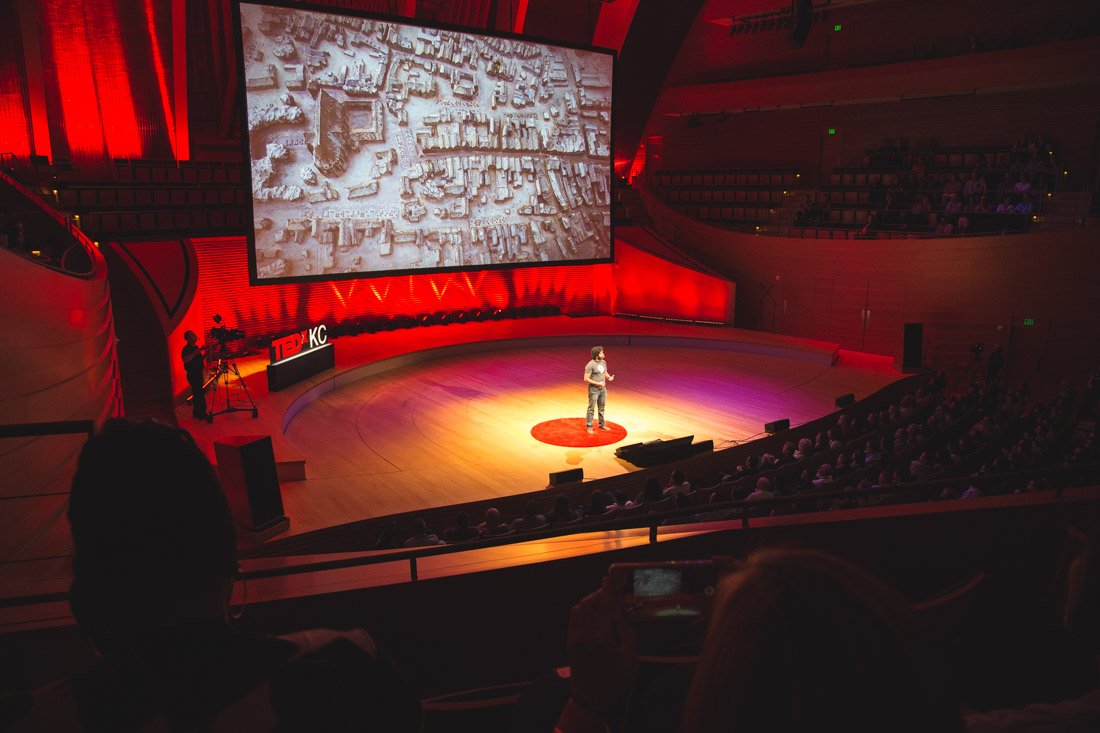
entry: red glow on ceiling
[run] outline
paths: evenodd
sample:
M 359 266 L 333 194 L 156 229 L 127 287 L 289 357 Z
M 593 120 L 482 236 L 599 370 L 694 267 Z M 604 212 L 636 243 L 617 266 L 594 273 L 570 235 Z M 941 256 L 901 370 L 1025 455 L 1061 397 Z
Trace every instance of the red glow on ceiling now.
M 4 152 L 11 152 L 21 157 L 30 154 L 30 126 L 24 105 L 15 44 L 4 44 L 0 51 L 0 140 L 4 141 Z
M 44 0 L 40 6 L 46 21 L 43 26 L 50 35 L 66 135 L 70 149 L 77 157 L 105 158 L 103 130 L 96 93 L 91 55 L 89 51 L 83 13 L 73 11 L 71 3 L 66 0 Z
M 513 29 L 513 33 L 520 34 L 523 32 L 528 5 L 528 0 L 520 0 L 517 5 Z
M 186 21 L 187 7 L 187 0 L 172 0 L 172 40 L 174 95 L 173 100 L 176 117 L 175 126 L 175 148 L 177 160 L 190 160 L 189 126 L 187 113 L 188 109 L 187 82 L 187 25 Z
M 111 158 L 138 158 L 142 156 L 143 148 L 135 113 L 127 65 L 119 26 L 118 7 L 114 2 L 102 1 L 95 3 L 85 0 L 84 7 L 89 10 L 87 28 L 89 45 L 95 51 L 91 55 L 93 61 L 97 96 L 103 119 L 103 131 Z
M 179 160 L 176 137 L 175 120 L 168 88 L 163 57 L 156 28 L 153 0 L 145 0 L 145 13 L 147 27 L 152 47 L 153 60 L 166 127 L 167 133 L 174 157 Z

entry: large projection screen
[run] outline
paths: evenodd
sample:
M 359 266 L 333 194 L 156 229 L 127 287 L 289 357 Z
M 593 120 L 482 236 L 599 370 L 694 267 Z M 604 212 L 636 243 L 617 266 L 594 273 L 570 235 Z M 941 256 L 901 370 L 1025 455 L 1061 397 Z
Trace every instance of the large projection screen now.
M 239 4 L 239 36 L 251 170 L 253 227 L 249 251 L 252 284 L 390 275 L 431 270 L 449 271 L 531 265 L 606 262 L 612 259 L 611 182 L 613 53 L 299 8 L 243 2 Z

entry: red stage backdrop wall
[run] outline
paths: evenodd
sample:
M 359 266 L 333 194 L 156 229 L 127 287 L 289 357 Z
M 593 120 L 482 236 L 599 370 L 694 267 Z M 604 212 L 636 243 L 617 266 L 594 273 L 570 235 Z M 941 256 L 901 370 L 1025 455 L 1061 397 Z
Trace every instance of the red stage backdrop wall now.
M 207 331 L 215 313 L 253 335 L 287 333 L 311 323 L 337 324 L 364 318 L 442 313 L 471 309 L 537 307 L 551 306 L 571 315 L 626 313 L 693 320 L 732 321 L 733 283 L 668 262 L 617 240 L 615 265 L 570 266 L 411 275 L 333 282 L 249 286 L 246 247 L 244 237 L 189 239 L 197 254 L 199 283 L 196 298 Z
M 706 321 L 733 324 L 735 283 L 672 263 L 640 249 L 627 245 L 621 239 L 616 241 L 616 261 L 614 271 L 615 300 L 612 305 L 612 314 Z
M 447 313 L 464 310 L 553 306 L 569 316 L 623 313 L 724 323 L 732 322 L 734 283 L 669 262 L 617 240 L 615 265 L 570 266 L 413 275 L 333 282 L 248 286 L 246 242 L 244 237 L 190 239 L 198 264 L 198 288 L 185 320 L 192 324 L 197 314 L 206 341 L 214 314 L 220 314 L 227 323 L 245 329 L 249 336 L 279 335 L 321 322 L 330 326 L 379 317 Z M 174 384 L 183 384 L 183 376 L 176 359 L 170 360 Z
M 609 311 L 599 305 L 610 301 L 611 265 L 526 268 L 522 269 L 410 275 L 346 281 L 299 284 L 284 284 L 249 287 L 245 238 L 244 237 L 191 239 L 198 259 L 199 285 L 196 299 L 203 314 L 204 329 L 208 331 L 215 313 L 252 335 L 280 335 L 313 323 L 341 324 L 359 319 L 403 315 L 419 315 L 479 309 L 555 306 L 564 313 L 581 315 Z

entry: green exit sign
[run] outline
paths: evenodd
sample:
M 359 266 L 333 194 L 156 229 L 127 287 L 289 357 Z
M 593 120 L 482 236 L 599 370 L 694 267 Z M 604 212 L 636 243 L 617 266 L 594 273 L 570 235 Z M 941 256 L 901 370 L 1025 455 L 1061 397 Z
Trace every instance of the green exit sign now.
M 836 133 L 836 128 L 829 128 L 827 132 L 828 132 L 829 135 L 832 135 Z
M 1023 325 L 1028 326 L 1036 325 L 1035 324 L 1035 319 L 1033 318 L 1024 318 L 1023 321 Z
M 842 25 L 840 24 L 836 24 L 834 27 L 834 31 L 841 31 L 842 27 Z

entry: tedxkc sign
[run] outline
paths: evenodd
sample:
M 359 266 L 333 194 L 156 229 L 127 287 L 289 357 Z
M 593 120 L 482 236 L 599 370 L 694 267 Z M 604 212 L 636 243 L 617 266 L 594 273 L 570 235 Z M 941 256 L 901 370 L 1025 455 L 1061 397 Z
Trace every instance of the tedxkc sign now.
M 327 344 L 326 325 L 322 324 L 317 326 L 273 340 L 270 346 L 270 361 L 272 365 L 322 347 Z

